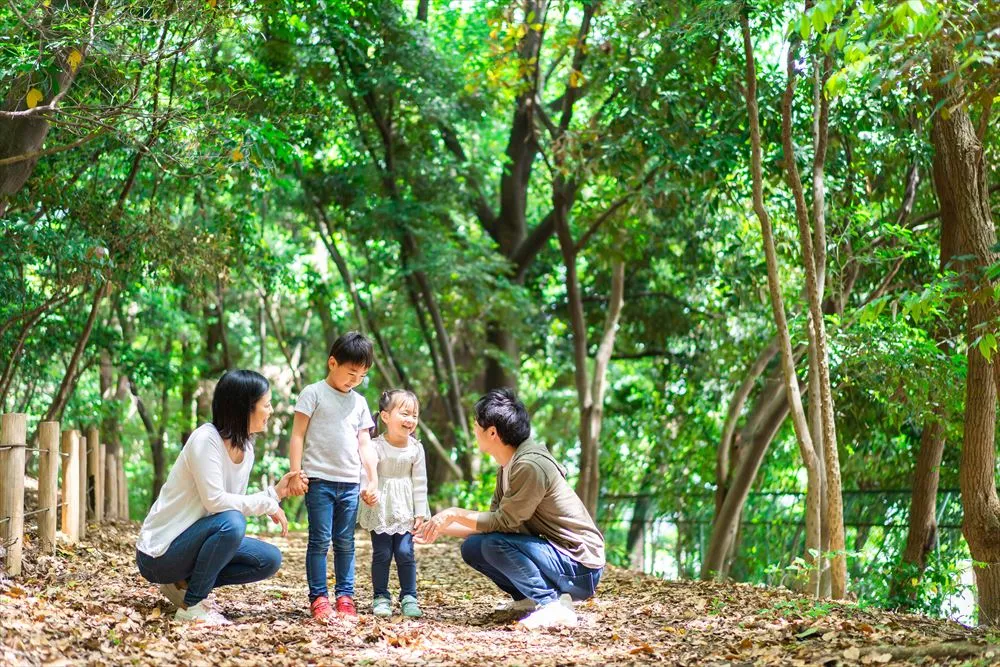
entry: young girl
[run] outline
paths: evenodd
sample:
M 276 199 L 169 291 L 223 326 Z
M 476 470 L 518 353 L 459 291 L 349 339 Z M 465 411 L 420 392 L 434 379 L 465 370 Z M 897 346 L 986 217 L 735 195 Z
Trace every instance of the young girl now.
M 363 506 L 359 513 L 359 525 L 371 532 L 372 552 L 373 614 L 387 618 L 393 612 L 388 586 L 390 562 L 395 557 L 401 589 L 401 609 L 404 616 L 417 618 L 422 615 L 416 596 L 416 567 L 413 542 L 413 534 L 429 516 L 427 500 L 427 480 L 425 458 L 422 446 L 412 435 L 418 424 L 419 404 L 416 396 L 410 391 L 398 389 L 382 392 L 379 402 L 379 416 L 385 426 L 385 431 L 373 439 L 372 443 L 378 458 L 378 502 L 372 506 Z

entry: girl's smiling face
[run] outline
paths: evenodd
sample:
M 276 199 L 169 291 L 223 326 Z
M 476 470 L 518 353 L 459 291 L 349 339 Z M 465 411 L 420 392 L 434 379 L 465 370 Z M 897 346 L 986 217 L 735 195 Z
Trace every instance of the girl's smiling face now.
M 386 432 L 389 438 L 397 442 L 404 442 L 413 434 L 417 427 L 419 418 L 419 406 L 413 401 L 404 399 L 391 408 L 380 413 L 381 418 L 386 426 Z

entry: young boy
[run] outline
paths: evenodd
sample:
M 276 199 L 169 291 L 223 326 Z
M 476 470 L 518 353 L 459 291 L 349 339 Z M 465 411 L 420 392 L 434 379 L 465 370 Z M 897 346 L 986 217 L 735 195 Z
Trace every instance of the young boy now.
M 333 342 L 328 359 L 328 374 L 325 380 L 307 386 L 301 393 L 296 404 L 289 454 L 291 471 L 301 470 L 309 480 L 305 501 L 308 513 L 309 530 L 306 567 L 312 618 L 324 620 L 333 613 L 328 597 L 327 580 L 327 555 L 332 538 L 334 554 L 336 612 L 347 616 L 358 616 L 353 600 L 355 555 L 354 534 L 359 497 L 368 504 L 377 502 L 377 456 L 371 445 L 369 430 L 374 424 L 365 399 L 352 389 L 363 381 L 374 361 L 372 343 L 360 333 L 350 331 Z M 363 466 L 368 481 L 364 490 L 360 490 L 360 473 Z

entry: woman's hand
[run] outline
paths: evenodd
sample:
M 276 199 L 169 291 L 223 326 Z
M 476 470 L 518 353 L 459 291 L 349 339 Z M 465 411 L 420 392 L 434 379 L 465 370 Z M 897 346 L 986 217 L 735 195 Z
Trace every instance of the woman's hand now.
M 275 487 L 280 500 L 290 496 L 300 496 L 307 492 L 309 481 L 305 474 L 301 471 L 293 471 L 285 474 Z
M 285 538 L 288 534 L 288 522 L 285 513 L 280 507 L 277 512 L 268 516 L 273 520 L 273 521 L 281 526 L 281 536 Z

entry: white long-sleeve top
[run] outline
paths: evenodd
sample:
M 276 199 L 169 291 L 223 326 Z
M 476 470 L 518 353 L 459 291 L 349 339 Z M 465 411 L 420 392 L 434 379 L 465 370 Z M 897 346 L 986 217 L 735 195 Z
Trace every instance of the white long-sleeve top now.
M 254 461 L 253 447 L 246 448 L 241 464 L 234 463 L 227 452 L 225 443 L 213 424 L 206 422 L 192 433 L 183 447 L 141 528 L 137 543 L 138 550 L 152 557 L 159 557 L 165 553 L 174 539 L 201 518 L 228 510 L 236 510 L 247 516 L 271 515 L 279 510 L 278 497 L 272 488 L 248 496 L 246 492 Z

